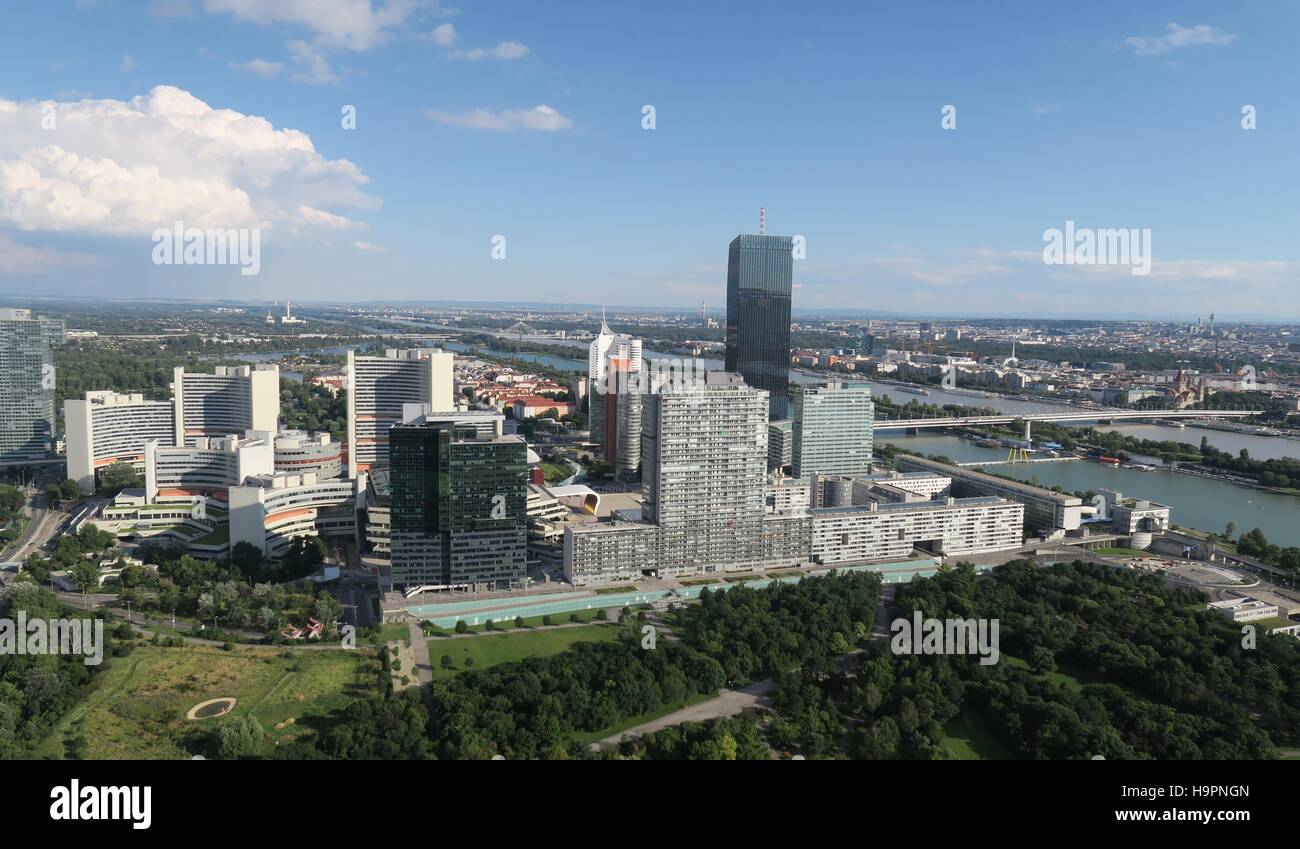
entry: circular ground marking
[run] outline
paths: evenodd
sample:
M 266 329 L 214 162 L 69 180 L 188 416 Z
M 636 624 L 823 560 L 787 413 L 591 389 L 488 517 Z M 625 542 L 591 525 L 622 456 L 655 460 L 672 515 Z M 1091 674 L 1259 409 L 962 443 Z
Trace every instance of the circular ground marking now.
M 193 720 L 211 718 L 222 715 L 233 709 L 237 700 L 233 698 L 216 698 L 197 704 L 187 712 L 186 719 Z

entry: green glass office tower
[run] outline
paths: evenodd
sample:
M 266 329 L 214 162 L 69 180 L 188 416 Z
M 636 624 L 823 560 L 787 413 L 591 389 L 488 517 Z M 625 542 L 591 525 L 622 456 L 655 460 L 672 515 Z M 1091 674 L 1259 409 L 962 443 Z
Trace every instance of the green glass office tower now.
M 0 463 L 44 459 L 50 455 L 54 433 L 55 411 L 54 403 L 55 385 L 53 346 L 63 343 L 65 336 L 64 322 L 33 315 L 28 309 L 0 309 Z
M 526 551 L 527 445 L 517 436 L 481 436 L 472 424 L 416 422 L 394 426 L 389 433 L 390 457 L 391 560 L 394 585 L 426 585 L 475 591 L 521 588 L 524 584 Z
M 870 474 L 873 454 L 874 407 L 869 384 L 828 381 L 820 384 L 796 387 L 793 400 L 794 416 L 791 431 L 791 460 L 792 476 L 804 479 L 814 474 L 859 476 Z
M 725 369 L 730 372 L 738 372 L 749 386 L 769 391 L 769 420 L 787 419 L 793 258 L 793 241 L 791 237 L 760 235 L 738 235 L 729 245 L 727 284 L 727 315 L 725 353 Z

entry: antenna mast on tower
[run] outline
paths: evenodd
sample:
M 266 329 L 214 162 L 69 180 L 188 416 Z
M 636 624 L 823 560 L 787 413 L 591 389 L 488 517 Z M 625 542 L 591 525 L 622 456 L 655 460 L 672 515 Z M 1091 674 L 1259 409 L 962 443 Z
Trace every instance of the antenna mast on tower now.
M 759 235 L 765 235 L 765 208 L 760 206 L 760 212 Z

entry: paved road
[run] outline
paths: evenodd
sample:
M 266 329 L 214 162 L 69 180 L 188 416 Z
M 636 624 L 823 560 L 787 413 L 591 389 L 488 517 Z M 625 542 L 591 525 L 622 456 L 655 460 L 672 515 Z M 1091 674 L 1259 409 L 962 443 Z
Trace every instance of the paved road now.
M 751 707 L 766 707 L 769 701 L 768 694 L 777 686 L 772 679 L 765 679 L 737 690 L 722 689 L 716 698 L 677 711 L 610 736 L 592 744 L 592 749 L 598 749 L 605 744 L 616 744 L 625 738 L 635 738 L 686 722 L 700 722 L 722 717 L 734 716 Z
M 29 554 L 37 550 L 47 542 L 67 515 L 58 511 L 52 511 L 39 507 L 33 506 L 30 519 L 22 535 L 14 541 L 0 559 L 9 562 L 25 561 Z

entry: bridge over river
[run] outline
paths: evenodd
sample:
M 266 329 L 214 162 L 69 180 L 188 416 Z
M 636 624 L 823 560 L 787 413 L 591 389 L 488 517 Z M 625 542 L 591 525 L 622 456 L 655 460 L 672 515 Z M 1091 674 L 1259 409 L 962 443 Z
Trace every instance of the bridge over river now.
M 1118 421 L 1147 420 L 1198 419 L 1206 420 L 1243 418 L 1260 415 L 1263 411 L 1149 410 L 1085 409 L 1076 408 L 1068 412 L 1031 412 L 960 417 L 943 417 L 911 419 L 876 420 L 874 430 L 902 429 L 914 432 L 921 429 L 952 428 L 987 425 L 1024 424 L 1026 441 L 1030 438 L 1031 422 L 1077 422 L 1094 421 L 1100 424 L 1108 424 Z

